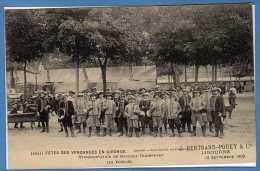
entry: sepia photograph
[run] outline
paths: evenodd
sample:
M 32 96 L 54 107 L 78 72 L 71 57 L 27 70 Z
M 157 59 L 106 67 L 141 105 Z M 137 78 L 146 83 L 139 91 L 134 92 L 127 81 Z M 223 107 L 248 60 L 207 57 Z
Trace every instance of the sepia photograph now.
M 5 20 L 6 110 L 6 159 L 8 169 L 64 169 L 170 167 L 228 167 L 235 166 L 252 167 L 256 166 L 256 115 L 254 61 L 254 5 L 250 3 L 238 4 L 185 5 L 171 6 L 80 7 L 24 8 L 5 8 L 4 13 Z

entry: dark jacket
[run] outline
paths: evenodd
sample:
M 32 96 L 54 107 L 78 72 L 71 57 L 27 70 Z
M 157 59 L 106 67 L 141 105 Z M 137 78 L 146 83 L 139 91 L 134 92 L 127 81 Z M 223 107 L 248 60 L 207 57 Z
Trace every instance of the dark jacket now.
M 123 118 L 124 116 L 125 106 L 129 103 L 125 100 L 122 101 L 120 100 L 119 99 L 118 106 L 117 105 L 118 109 L 116 112 L 116 117 L 119 118 Z
M 191 101 L 191 96 L 189 95 L 185 98 L 187 98 L 187 103 L 185 107 L 185 103 L 184 96 L 181 96 L 179 99 L 179 103 L 181 107 L 182 111 L 190 111 L 190 106 L 189 105 Z
M 45 111 L 44 110 L 44 109 L 49 103 L 47 99 L 45 97 L 44 99 L 40 98 L 37 100 L 38 110 L 38 112 L 47 112 Z M 41 103 L 43 102 L 43 100 L 45 104 L 44 104 L 42 109 L 42 107 Z
M 65 104 L 65 115 L 69 117 L 70 117 L 75 114 L 75 110 L 73 104 L 73 102 L 71 101 L 66 101 Z
M 151 105 L 151 101 L 149 100 L 142 100 L 144 99 L 140 100 L 139 105 L 140 110 L 145 112 L 145 113 L 149 110 Z
M 215 104 L 215 111 L 219 113 L 222 113 L 223 117 L 225 114 L 225 107 L 224 100 L 222 96 L 217 96 Z

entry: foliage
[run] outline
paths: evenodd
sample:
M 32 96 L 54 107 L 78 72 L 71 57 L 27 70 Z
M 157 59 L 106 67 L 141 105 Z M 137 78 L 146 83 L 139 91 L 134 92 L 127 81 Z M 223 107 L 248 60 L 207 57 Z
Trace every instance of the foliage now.
M 42 46 L 42 43 L 45 38 L 44 31 L 42 26 L 40 22 L 42 19 L 41 12 L 32 10 L 33 11 L 27 10 L 13 10 L 7 11 L 5 16 L 6 18 L 5 28 L 6 32 L 6 45 L 8 50 L 7 52 L 12 61 L 15 61 L 21 63 L 29 62 L 37 58 L 42 57 L 44 50 Z
M 238 75 L 241 76 L 251 72 L 253 65 L 253 48 L 252 13 L 251 4 L 241 4 L 233 5 L 211 5 L 189 6 L 156 7 L 100 8 L 80 8 L 58 9 L 18 10 L 6 10 L 6 43 L 7 55 L 14 61 L 22 63 L 36 59 L 56 54 L 65 61 L 76 61 L 88 66 L 101 66 L 104 89 L 106 86 L 106 66 L 127 65 L 131 66 L 134 63 L 138 65 L 151 64 L 156 64 L 159 69 L 159 75 L 172 75 L 175 80 L 181 72 L 176 65 L 196 65 L 198 72 L 198 67 L 210 64 L 225 66 L 231 66 L 233 70 L 237 70 Z

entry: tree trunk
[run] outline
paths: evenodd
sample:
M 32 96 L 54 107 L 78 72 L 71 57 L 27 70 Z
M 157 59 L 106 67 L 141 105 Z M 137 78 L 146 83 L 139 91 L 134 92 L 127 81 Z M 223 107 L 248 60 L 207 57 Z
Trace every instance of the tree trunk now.
M 84 80 L 87 81 L 88 81 L 88 76 L 86 70 L 84 66 L 82 66 L 82 70 L 84 75 Z
M 215 64 L 215 71 L 214 69 L 215 73 L 215 82 L 217 82 L 217 64 Z
M 209 81 L 209 75 L 208 68 L 209 67 L 205 66 L 206 73 L 208 81 Z
M 52 54 L 49 54 L 47 60 L 47 64 L 45 61 L 45 64 L 47 72 L 47 81 L 50 82 L 50 75 L 49 70 L 49 66 L 51 55 Z
M 185 75 L 184 74 L 185 79 L 185 83 L 187 83 L 187 66 L 185 64 L 184 69 L 184 73 Z
M 129 74 L 130 78 L 128 79 L 133 80 L 134 79 L 133 76 L 133 69 L 132 62 L 129 62 Z
M 172 61 L 170 64 L 171 68 L 172 75 L 174 86 L 175 88 L 177 85 L 176 72 L 175 72 Z
M 103 86 L 103 90 L 104 92 L 107 87 L 106 74 L 106 68 L 107 70 L 106 65 L 102 65 L 101 67 L 102 77 Z
M 156 75 L 155 76 L 155 82 L 156 86 L 158 82 L 158 77 L 157 66 L 155 70 L 156 74 L 155 72 Z
M 216 82 L 215 81 L 215 77 L 214 79 L 215 75 L 215 68 L 213 63 L 212 66 L 212 83 Z
M 10 88 L 15 88 L 15 83 L 14 72 L 14 68 L 12 64 L 11 63 L 10 77 Z
M 195 83 L 198 83 L 199 71 L 199 65 L 195 65 Z
M 79 67 L 80 63 L 79 58 L 77 55 L 76 68 L 76 95 L 78 95 L 79 91 Z
M 23 67 L 24 73 L 24 89 L 23 102 L 25 103 L 27 95 L 27 79 L 26 75 L 27 77 L 26 72 L 26 68 L 27 64 L 25 60 L 24 65 L 24 69 Z
M 37 76 L 37 74 L 35 74 L 35 83 L 36 83 L 35 87 L 35 91 L 37 91 L 38 87 Z

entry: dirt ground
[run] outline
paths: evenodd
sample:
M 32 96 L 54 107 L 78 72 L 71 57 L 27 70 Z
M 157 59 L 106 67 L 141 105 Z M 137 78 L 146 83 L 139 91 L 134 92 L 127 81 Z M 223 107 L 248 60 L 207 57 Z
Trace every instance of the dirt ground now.
M 158 165 L 169 165 L 210 164 L 217 164 L 234 163 L 238 162 L 243 163 L 251 163 L 255 162 L 256 137 L 255 134 L 255 98 L 253 93 L 237 94 L 237 100 L 238 106 L 233 112 L 233 118 L 225 120 L 224 138 L 222 139 L 214 137 L 214 134 L 207 131 L 207 137 L 202 137 L 200 128 L 197 131 L 197 137 L 191 137 L 189 133 L 183 133 L 183 137 L 170 137 L 166 133 L 161 139 L 160 137 L 154 138 L 147 135 L 137 138 L 117 137 L 119 134 L 114 132 L 112 137 L 98 137 L 94 135 L 89 138 L 84 133 L 76 134 L 77 138 L 65 138 L 65 132 L 59 133 L 59 125 L 56 117 L 51 117 L 50 122 L 50 133 L 40 133 L 41 128 L 35 128 L 31 130 L 29 123 L 23 125 L 27 128 L 22 129 L 18 128 L 18 129 L 13 128 L 13 124 L 9 124 L 8 133 L 8 144 L 7 148 L 8 154 L 8 165 L 10 169 L 21 168 L 75 168 L 98 167 L 116 167 Z M 76 157 L 71 156 L 57 155 L 32 155 L 32 152 L 37 152 L 71 150 L 85 150 L 122 149 L 127 149 L 127 154 L 138 154 L 138 150 L 158 149 L 194 145 L 201 145 L 235 144 L 249 145 L 250 147 L 249 151 L 233 151 L 233 154 L 245 154 L 247 155 L 246 159 L 240 160 L 236 159 L 232 160 L 210 160 L 208 161 L 203 159 L 201 153 L 197 151 L 192 153 L 182 152 L 165 153 L 166 157 L 157 159 L 155 158 L 149 159 L 147 158 L 143 160 L 133 159 L 132 163 L 115 165 L 115 163 L 109 165 L 108 163 L 101 160 L 97 163 L 95 161 L 91 162 L 85 162 L 88 160 L 81 160 Z M 187 155 L 194 155 L 193 160 L 186 160 Z M 225 95 L 225 103 L 228 104 L 227 97 Z

